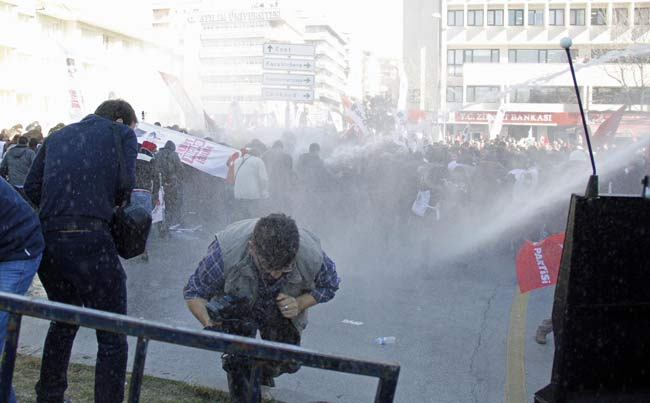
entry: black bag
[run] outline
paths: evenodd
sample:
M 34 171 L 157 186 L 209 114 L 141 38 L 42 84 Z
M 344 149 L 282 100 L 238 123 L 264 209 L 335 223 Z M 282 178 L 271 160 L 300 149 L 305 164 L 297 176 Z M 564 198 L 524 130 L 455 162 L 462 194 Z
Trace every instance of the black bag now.
M 127 201 L 126 205 L 120 206 L 115 209 L 111 229 L 113 239 L 119 255 L 124 258 L 127 259 L 140 255 L 145 252 L 146 243 L 152 222 L 152 218 L 149 212 L 143 207 L 131 205 Z M 120 184 L 123 186 L 128 183 L 125 161 L 120 137 L 118 132 L 113 127 L 113 133 L 118 160 Z M 118 193 L 122 193 L 125 189 L 118 189 Z

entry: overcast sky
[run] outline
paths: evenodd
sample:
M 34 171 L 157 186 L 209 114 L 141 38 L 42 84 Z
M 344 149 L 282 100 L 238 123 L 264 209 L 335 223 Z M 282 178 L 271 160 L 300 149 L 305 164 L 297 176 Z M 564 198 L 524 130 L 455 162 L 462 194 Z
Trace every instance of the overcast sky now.
M 401 58 L 402 24 L 402 0 L 285 0 L 285 4 L 290 4 L 297 9 L 308 10 L 311 15 L 324 15 L 337 30 L 350 32 L 353 36 L 356 43 L 364 49 L 369 50 L 380 56 Z

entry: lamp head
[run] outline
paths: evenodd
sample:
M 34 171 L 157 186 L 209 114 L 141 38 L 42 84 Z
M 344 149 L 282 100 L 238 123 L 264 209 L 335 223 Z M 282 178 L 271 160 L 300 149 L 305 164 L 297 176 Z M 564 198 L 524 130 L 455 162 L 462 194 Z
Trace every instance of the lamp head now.
M 572 45 L 572 39 L 568 37 L 563 37 L 560 42 L 560 46 L 565 49 L 569 49 Z

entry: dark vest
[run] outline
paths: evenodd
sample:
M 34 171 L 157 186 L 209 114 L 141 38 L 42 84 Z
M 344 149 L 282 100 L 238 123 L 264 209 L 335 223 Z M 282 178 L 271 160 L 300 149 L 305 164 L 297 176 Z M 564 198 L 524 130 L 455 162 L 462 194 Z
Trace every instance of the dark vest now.
M 225 293 L 248 298 L 253 304 L 257 298 L 257 285 L 260 280 L 258 270 L 252 261 L 249 251 L 249 244 L 257 219 L 250 219 L 233 223 L 216 235 L 221 249 L 224 266 L 225 284 L 224 291 Z M 323 254 L 319 239 L 312 233 L 303 229 L 299 229 L 300 243 L 298 252 L 286 285 L 282 288 L 281 292 L 292 297 L 297 297 L 314 290 L 314 280 L 323 263 Z M 307 326 L 307 314 L 306 309 L 291 321 L 299 332 Z

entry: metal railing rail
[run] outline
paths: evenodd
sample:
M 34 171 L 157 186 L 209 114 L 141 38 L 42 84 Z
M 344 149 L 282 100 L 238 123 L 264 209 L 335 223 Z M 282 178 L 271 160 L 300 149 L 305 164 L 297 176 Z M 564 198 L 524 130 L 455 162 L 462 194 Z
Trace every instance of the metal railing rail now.
M 393 402 L 400 370 L 399 364 L 356 359 L 317 352 L 291 345 L 208 331 L 201 331 L 179 328 L 152 321 L 142 320 L 126 316 L 44 300 L 39 300 L 0 291 L 0 309 L 9 313 L 6 338 L 0 370 L 0 403 L 8 402 L 18 346 L 18 339 L 23 315 L 122 334 L 137 337 L 137 342 L 130 384 L 128 402 L 138 403 L 143 376 L 148 344 L 152 340 L 201 349 L 240 355 L 267 360 L 293 360 L 304 366 L 379 378 L 375 399 L 376 403 Z M 255 371 L 254 387 L 259 387 L 259 371 Z

